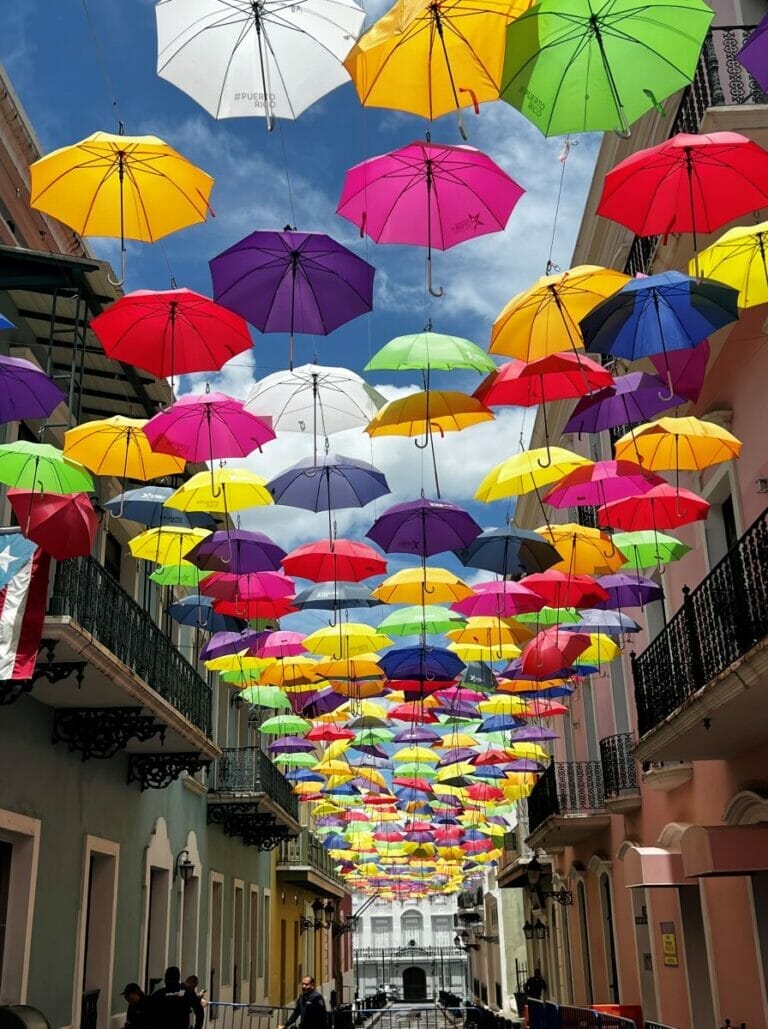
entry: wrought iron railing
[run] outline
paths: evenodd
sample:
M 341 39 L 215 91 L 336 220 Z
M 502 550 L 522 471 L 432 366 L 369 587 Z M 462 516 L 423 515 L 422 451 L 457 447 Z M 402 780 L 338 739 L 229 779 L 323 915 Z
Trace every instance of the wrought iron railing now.
M 335 861 L 314 834 L 305 828 L 296 838 L 283 842 L 280 846 L 278 854 L 278 867 L 311 867 L 342 885 L 343 881 L 335 870 Z
M 110 573 L 92 557 L 80 557 L 57 562 L 52 593 L 49 604 L 49 615 L 69 616 L 176 709 L 190 722 L 209 735 L 211 731 L 212 692 L 210 687 L 151 618 L 148 612 L 132 599 Z
M 644 736 L 671 715 L 691 697 L 768 635 L 768 509 L 766 509 L 726 555 L 692 592 L 684 588 L 684 604 L 640 656 L 631 655 L 639 736 Z
M 709 30 L 692 82 L 683 92 L 675 117 L 670 126 L 669 136 L 682 132 L 696 134 L 708 108 L 768 103 L 768 98 L 757 83 L 735 58 L 755 26 L 718 26 Z M 661 238 L 657 236 L 635 237 L 629 252 L 624 270 L 627 275 L 650 272 Z
M 638 790 L 637 766 L 632 752 L 633 738 L 631 733 L 621 733 L 600 740 L 600 749 L 604 794 L 606 798 L 619 797 L 623 792 Z
M 361 960 L 389 958 L 412 960 L 422 957 L 445 957 L 449 956 L 458 959 L 466 953 L 463 948 L 454 945 L 442 947 L 434 946 L 422 946 L 417 944 L 414 948 L 406 945 L 398 948 L 385 947 L 355 948 L 355 956 Z
M 290 784 L 275 767 L 259 747 L 252 746 L 240 748 L 228 748 L 223 750 L 222 755 L 214 764 L 212 790 L 217 793 L 252 794 L 266 794 L 294 819 L 298 819 L 298 799 L 292 792 Z
M 584 814 L 601 810 L 604 805 L 604 797 L 601 764 L 594 761 L 552 763 L 540 777 L 527 800 L 530 832 L 533 833 L 549 816 Z

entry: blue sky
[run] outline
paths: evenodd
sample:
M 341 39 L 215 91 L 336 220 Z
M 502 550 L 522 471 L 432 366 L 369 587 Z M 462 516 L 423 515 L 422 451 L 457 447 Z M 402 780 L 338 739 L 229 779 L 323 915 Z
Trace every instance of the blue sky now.
M 405 114 L 361 108 L 351 83 L 339 88 L 293 122 L 281 121 L 279 130 L 269 135 L 261 118 L 216 121 L 177 88 L 157 78 L 153 0 L 90 0 L 88 5 L 102 55 L 128 134 L 158 134 L 217 179 L 211 203 L 217 217 L 170 237 L 160 246 L 129 245 L 127 289 L 169 287 L 169 266 L 178 283 L 210 295 L 209 259 L 256 228 L 280 228 L 292 221 L 282 151 L 284 143 L 295 202 L 295 224 L 301 229 L 327 231 L 376 266 L 375 310 L 327 337 L 297 339 L 297 365 L 317 354 L 321 362 L 361 370 L 371 353 L 397 334 L 419 331 L 430 318 L 436 330 L 464 335 L 486 348 L 492 321 L 507 300 L 543 274 L 549 254 L 564 140 L 546 140 L 516 111 L 502 103 L 483 105 L 480 116 L 465 113 L 470 144 L 489 153 L 527 191 L 512 215 L 507 231 L 470 242 L 435 256 L 435 282 L 446 289 L 439 301 L 425 294 L 423 250 L 377 245 L 360 239 L 356 228 L 334 214 L 345 170 L 354 163 L 425 136 L 426 122 Z M 45 151 L 76 141 L 97 130 L 116 131 L 116 119 L 81 0 L 25 0 L 5 13 L 0 55 Z M 507 504 L 479 505 L 471 502 L 475 487 L 493 465 L 519 451 L 532 423 L 532 413 L 506 409 L 492 424 L 449 436 L 437 445 L 444 497 L 468 507 L 484 526 L 498 525 L 507 514 Z M 388 503 L 416 497 L 422 484 L 431 496 L 428 459 L 408 441 L 375 440 L 355 431 L 332 438 L 332 450 L 373 461 L 387 473 L 394 497 L 338 518 L 340 532 L 359 536 Z M 580 137 L 568 160 L 553 259 L 561 268 L 568 266 L 599 141 L 597 136 Z M 284 336 L 255 334 L 254 354 L 238 357 L 211 381 L 213 387 L 244 397 L 255 378 L 287 366 L 287 344 Z M 254 522 L 287 547 L 323 535 L 327 517 L 283 508 L 258 512 Z M 310 453 L 311 440 L 288 433 L 249 461 L 250 468 L 268 477 Z M 416 376 L 387 373 L 371 380 L 389 396 L 415 388 Z M 455 118 L 446 117 L 431 127 L 434 141 L 460 144 Z M 480 377 L 453 373 L 436 383 L 443 388 L 473 390 Z M 93 240 L 97 254 L 116 260 L 117 246 L 111 241 Z M 366 0 L 369 21 L 384 11 L 383 0 Z M 205 377 L 183 383 L 183 388 L 203 389 Z

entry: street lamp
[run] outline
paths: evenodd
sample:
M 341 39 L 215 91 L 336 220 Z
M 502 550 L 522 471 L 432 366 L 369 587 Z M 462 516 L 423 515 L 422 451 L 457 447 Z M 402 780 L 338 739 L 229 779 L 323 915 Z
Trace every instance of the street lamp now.
M 546 898 L 550 898 L 560 904 L 565 906 L 573 904 L 573 895 L 571 891 L 565 889 L 555 890 L 546 890 L 541 887 L 542 871 L 542 867 L 535 855 L 528 864 L 526 870 L 528 885 L 530 890 L 541 899 Z
M 454 945 L 458 948 L 468 952 L 470 949 L 479 950 L 481 946 L 477 943 L 470 942 L 470 937 L 468 932 L 465 930 L 460 934 L 457 933 L 454 937 Z
M 300 934 L 311 929 L 315 932 L 325 930 L 329 927 L 334 909 L 332 904 L 330 914 L 327 907 L 320 898 L 318 898 L 312 903 L 311 908 L 314 915 L 313 919 L 300 916 L 299 920 Z M 321 916 L 325 913 L 325 919 Z
M 189 851 L 185 848 L 180 851 L 176 858 L 173 873 L 173 878 L 180 877 L 185 885 L 193 875 L 195 870 L 195 866 L 190 857 Z
M 527 919 L 522 928 L 524 936 L 527 940 L 545 940 L 547 933 L 547 926 L 539 919 L 533 924 Z

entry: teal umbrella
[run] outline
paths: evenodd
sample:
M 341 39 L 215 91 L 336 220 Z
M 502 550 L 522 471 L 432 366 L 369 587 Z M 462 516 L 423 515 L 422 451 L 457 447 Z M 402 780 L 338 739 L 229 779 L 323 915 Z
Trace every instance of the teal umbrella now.
M 661 109 L 661 101 L 691 83 L 705 37 L 714 13 L 703 0 L 571 0 L 541 0 L 508 26 L 505 61 L 501 81 L 501 97 L 519 110 L 547 136 L 612 129 L 628 136 L 630 124 L 654 107 Z
M 430 327 L 423 332 L 394 338 L 377 352 L 365 367 L 365 371 L 379 371 L 383 370 L 410 371 L 416 370 L 445 371 L 456 369 L 466 369 L 484 373 L 495 371 L 497 366 L 487 353 L 478 346 L 465 338 L 432 332 Z

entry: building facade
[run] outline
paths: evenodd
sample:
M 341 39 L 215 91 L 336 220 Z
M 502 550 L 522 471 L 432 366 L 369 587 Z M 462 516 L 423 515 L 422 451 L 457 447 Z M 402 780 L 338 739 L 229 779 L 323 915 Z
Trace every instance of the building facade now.
M 101 480 L 96 488 L 100 526 L 91 556 L 52 564 L 47 612 L 36 670 L 28 683 L 0 682 L 0 925 L 0 1004 L 29 1004 L 42 1010 L 52 1025 L 102 1029 L 124 1024 L 123 985 L 134 980 L 150 991 L 169 963 L 198 976 L 211 1001 L 275 1004 L 296 992 L 281 981 L 282 940 L 296 939 L 307 907 L 293 897 L 333 896 L 338 920 L 349 903 L 343 888 L 306 842 L 296 796 L 266 756 L 247 707 L 238 702 L 237 691 L 213 678 L 197 662 L 201 634 L 171 622 L 164 612 L 170 595 L 148 578 L 153 566 L 132 560 L 127 541 L 144 527 L 108 515 L 102 505 L 125 485 Z M 4 73 L 0 75 L 0 309 L 16 327 L 2 335 L 3 352 L 33 360 L 58 380 L 68 397 L 49 422 L 3 425 L 3 442 L 23 439 L 62 444 L 64 430 L 75 424 L 116 414 L 148 418 L 173 399 L 167 384 L 139 370 L 106 359 L 87 322 L 119 296 L 112 273 L 75 234 L 29 208 L 28 166 L 41 152 L 20 103 Z M 290 975 L 302 968 L 327 986 L 340 981 L 350 948 L 337 941 L 325 951 L 317 936 Z M 4 489 L 0 497 L 0 526 L 13 524 Z M 285 848 L 297 836 L 298 851 Z
M 725 1022 L 768 1025 L 766 897 L 768 878 L 768 734 L 762 712 L 768 688 L 765 659 L 768 630 L 768 573 L 764 385 L 768 376 L 765 306 L 746 309 L 738 322 L 713 336 L 704 386 L 697 402 L 677 411 L 727 426 L 744 444 L 741 460 L 681 476 L 681 484 L 703 495 L 712 505 L 709 520 L 674 532 L 692 548 L 682 559 L 647 572 L 663 585 L 664 600 L 647 606 L 637 618 L 645 628 L 623 647 L 623 657 L 578 685 L 551 763 L 527 801 L 528 835 L 507 853 L 499 875 L 501 886 L 522 895 L 529 927 L 528 965 L 541 967 L 552 998 L 573 1004 L 614 1003 L 642 1006 L 644 1018 L 675 1026 L 714 1029 Z M 635 240 L 625 229 L 595 215 L 604 175 L 623 158 L 676 132 L 735 131 L 768 145 L 768 100 L 732 58 L 750 29 L 767 13 L 762 4 L 720 6 L 692 88 L 633 127 L 632 138 L 604 137 L 572 263 L 622 267 L 630 274 L 686 268 L 693 253 L 691 236 Z M 613 441 L 624 431 L 580 438 L 562 433 L 573 404 L 548 405 L 550 439 L 594 459 L 611 459 Z M 515 518 L 525 528 L 541 525 L 541 508 L 528 496 L 519 502 Z M 559 520 L 592 525 L 588 508 L 559 512 Z M 544 445 L 544 423 L 538 417 L 531 446 Z M 726 228 L 698 240 L 699 249 L 709 245 Z

